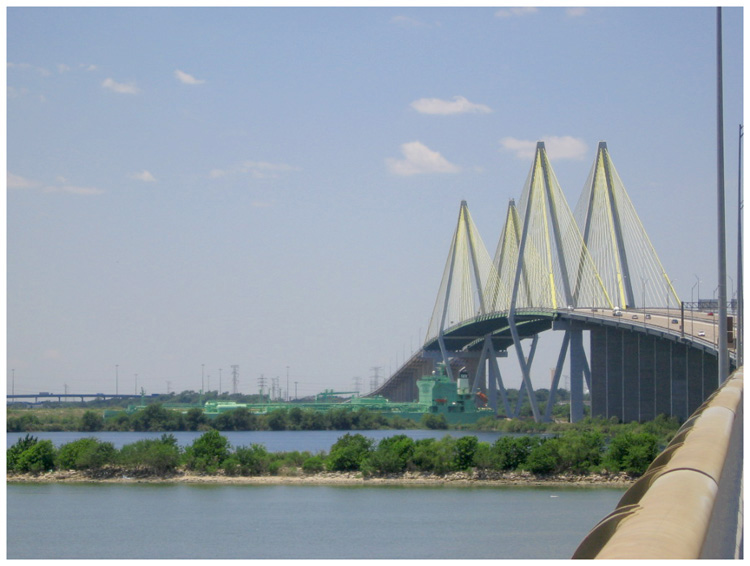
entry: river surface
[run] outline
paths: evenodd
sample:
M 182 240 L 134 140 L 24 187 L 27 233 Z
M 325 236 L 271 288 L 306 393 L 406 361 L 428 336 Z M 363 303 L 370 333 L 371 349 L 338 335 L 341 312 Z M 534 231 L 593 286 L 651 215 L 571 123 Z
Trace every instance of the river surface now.
M 32 484 L 8 483 L 6 491 L 7 525 L 7 559 L 62 559 L 251 559 L 568 559 L 595 524 L 613 510 L 625 489 L 608 487 L 446 486 L 335 486 L 151 484 Z M 262 442 L 270 451 L 327 450 L 344 432 L 338 431 L 223 432 L 235 447 Z M 95 433 L 96 437 L 119 446 L 160 433 Z M 404 432 L 413 437 L 443 436 L 445 431 L 390 431 L 363 431 L 375 439 Z M 90 433 L 33 433 L 39 438 L 50 438 L 58 446 Z M 484 441 L 494 441 L 501 433 L 449 432 L 453 435 L 474 434 Z M 174 433 L 181 445 L 189 445 L 200 433 Z M 7 433 L 8 445 L 24 434 Z

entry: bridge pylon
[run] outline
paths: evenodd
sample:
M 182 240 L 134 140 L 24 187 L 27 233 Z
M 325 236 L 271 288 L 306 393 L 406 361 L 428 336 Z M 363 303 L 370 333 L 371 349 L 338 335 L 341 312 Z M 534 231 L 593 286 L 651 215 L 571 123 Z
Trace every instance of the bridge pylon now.
M 575 210 L 575 216 L 587 247 L 608 293 L 617 306 L 624 308 L 673 306 L 678 307 L 680 302 L 671 282 L 662 265 L 611 159 L 606 142 L 601 141 L 598 146 L 597 155 Z

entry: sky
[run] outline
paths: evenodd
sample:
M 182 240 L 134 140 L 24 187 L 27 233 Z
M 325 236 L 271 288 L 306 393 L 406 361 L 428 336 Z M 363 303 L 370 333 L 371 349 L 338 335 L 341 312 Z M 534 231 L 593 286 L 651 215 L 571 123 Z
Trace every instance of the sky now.
M 159 393 L 207 388 L 232 392 L 231 365 L 239 365 L 239 393 L 257 393 L 261 376 L 302 397 L 327 389 L 368 392 L 372 376 L 387 377 L 424 341 L 462 200 L 466 201 L 488 251 L 494 253 L 510 199 L 519 199 L 537 141 L 542 139 L 570 207 L 575 208 L 601 140 L 607 142 L 611 158 L 681 299 L 711 298 L 717 286 L 716 8 L 398 8 L 130 8 L 7 8 L 6 393 L 60 392 Z M 723 8 L 723 65 L 728 293 L 736 292 L 739 126 L 743 120 L 743 9 Z M 535 386 L 546 386 L 558 351 L 543 338 L 531 376 Z M 506 388 L 521 384 L 516 362 L 503 360 Z

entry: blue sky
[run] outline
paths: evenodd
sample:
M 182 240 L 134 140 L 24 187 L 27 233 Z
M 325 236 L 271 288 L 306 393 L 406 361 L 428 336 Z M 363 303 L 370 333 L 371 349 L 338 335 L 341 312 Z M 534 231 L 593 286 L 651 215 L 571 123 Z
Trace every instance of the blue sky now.
M 389 8 L 124 8 L 8 8 L 7 21 L 7 372 L 15 376 L 15 392 L 114 391 L 116 363 L 121 393 L 144 387 L 148 393 L 200 388 L 202 371 L 213 389 L 230 390 L 230 365 L 240 365 L 240 392 L 256 392 L 260 375 L 297 385 L 300 397 L 328 388 L 350 391 L 357 376 L 366 392 L 375 366 L 387 375 L 422 342 L 431 315 L 461 201 L 465 200 L 490 253 L 494 252 L 510 198 L 518 199 L 531 164 L 528 148 L 544 139 L 556 174 L 573 209 L 585 182 L 600 140 L 607 141 L 611 157 L 681 298 L 689 301 L 699 277 L 701 297 L 710 298 L 717 284 L 715 8 Z M 729 274 L 736 280 L 738 126 L 743 120 L 743 10 L 724 8 L 724 90 Z M 534 383 L 545 386 L 557 352 L 550 346 L 535 367 Z M 518 367 L 511 363 L 505 373 L 506 386 L 519 386 Z

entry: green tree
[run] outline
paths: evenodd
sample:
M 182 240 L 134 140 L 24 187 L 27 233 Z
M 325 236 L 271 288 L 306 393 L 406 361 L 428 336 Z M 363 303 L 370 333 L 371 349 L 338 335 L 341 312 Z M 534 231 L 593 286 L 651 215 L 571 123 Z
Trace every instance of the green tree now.
M 229 457 L 229 443 L 225 437 L 221 436 L 218 431 L 212 430 L 205 433 L 195 440 L 185 451 L 185 464 L 188 469 L 208 473 L 215 473 L 221 465 L 223 461 Z
M 395 435 L 395 436 L 384 438 L 378 443 L 377 448 L 370 453 L 367 458 L 365 468 L 369 473 L 382 474 L 391 474 L 404 472 L 414 453 L 414 441 L 405 435 Z
M 278 409 L 273 411 L 268 414 L 266 419 L 266 423 L 271 430 L 278 431 L 287 429 L 287 411 L 282 409 Z
M 308 458 L 303 462 L 302 467 L 303 472 L 307 474 L 313 474 L 321 472 L 325 470 L 325 462 L 323 458 L 319 455 L 315 455 Z
M 641 433 L 627 432 L 614 437 L 611 442 L 604 458 L 604 466 L 611 471 L 624 471 L 630 474 L 639 475 L 643 474 L 658 454 L 658 439 L 653 433 Z
M 425 428 L 433 430 L 444 430 L 448 428 L 448 424 L 446 418 L 443 414 L 438 415 L 430 413 L 425 413 L 420 420 L 420 424 Z
M 550 474 L 558 470 L 559 462 L 559 440 L 555 438 L 549 439 L 542 439 L 540 443 L 533 447 L 524 466 L 526 469 L 535 474 L 544 475 Z
M 326 461 L 326 466 L 329 471 L 355 471 L 359 470 L 363 462 L 368 456 L 372 449 L 373 441 L 360 434 L 356 434 L 352 435 L 348 433 L 339 439 L 332 447 Z
M 186 422 L 186 426 L 187 430 L 194 431 L 200 430 L 207 422 L 207 418 L 205 414 L 201 408 L 193 407 L 188 410 L 185 418 Z
M 17 471 L 18 460 L 22 454 L 33 446 L 40 440 L 36 437 L 26 434 L 25 437 L 18 439 L 15 444 L 10 447 L 6 452 L 6 468 L 7 472 Z
M 118 453 L 111 442 L 102 442 L 98 439 L 90 437 L 86 437 L 63 445 L 58 449 L 56 457 L 57 469 L 71 469 L 75 470 L 98 469 L 114 462 Z
M 159 439 L 145 439 L 123 446 L 118 455 L 117 459 L 121 465 L 133 470 L 139 470 L 158 475 L 165 475 L 176 470 L 180 462 L 180 450 L 174 435 L 165 434 Z
M 604 451 L 604 437 L 599 431 L 573 431 L 567 432 L 560 437 L 558 449 L 560 460 L 559 465 L 562 470 L 577 473 L 582 473 L 593 471 L 600 465 Z
M 474 457 L 478 443 L 477 437 L 473 436 L 464 436 L 457 439 L 455 449 L 454 464 L 457 470 L 465 470 L 474 466 Z
M 94 432 L 102 430 L 104 427 L 104 421 L 103 416 L 93 411 L 89 410 L 82 415 L 80 427 L 82 431 L 89 432 Z
M 41 473 L 54 469 L 55 449 L 51 440 L 43 440 L 35 443 L 21 453 L 17 458 L 15 468 L 17 472 L 24 473 Z
M 231 475 L 256 476 L 267 474 L 270 468 L 272 456 L 262 444 L 253 444 L 248 447 L 238 447 L 232 455 L 224 461 L 223 467 L 227 473 Z
M 491 448 L 495 456 L 494 463 L 495 469 L 502 470 L 515 470 L 521 467 L 527 460 L 534 446 L 538 445 L 540 441 L 538 438 L 527 436 L 514 437 L 510 436 L 504 436 L 497 439 Z

